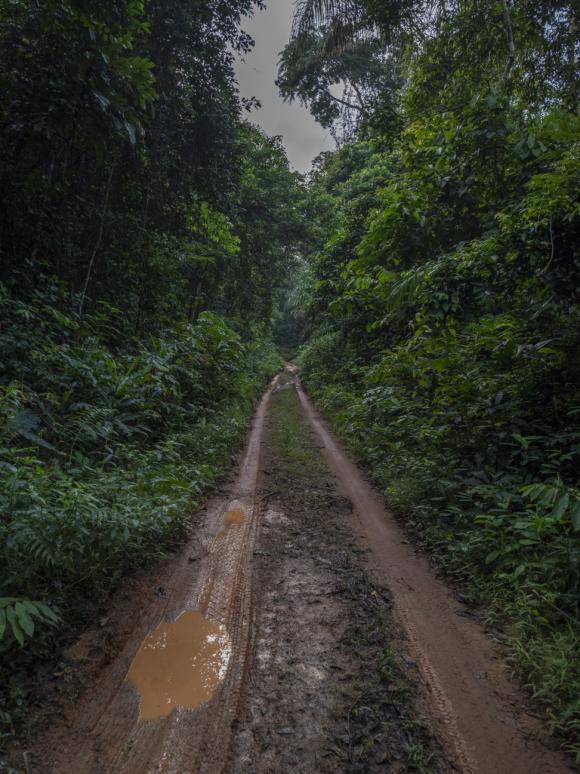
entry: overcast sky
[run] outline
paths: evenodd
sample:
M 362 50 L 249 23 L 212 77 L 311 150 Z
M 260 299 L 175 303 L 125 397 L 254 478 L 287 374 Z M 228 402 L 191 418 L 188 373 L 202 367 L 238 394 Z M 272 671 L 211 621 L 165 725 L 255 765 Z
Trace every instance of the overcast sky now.
M 239 61 L 236 68 L 241 94 L 246 97 L 256 96 L 262 104 L 262 108 L 249 114 L 250 121 L 258 124 L 270 135 L 282 135 L 290 162 L 298 171 L 305 172 L 309 170 L 313 159 L 323 150 L 334 149 L 334 143 L 330 135 L 315 122 L 308 111 L 297 102 L 283 103 L 274 82 L 277 76 L 277 65 L 279 54 L 289 39 L 291 20 L 294 4 L 293 0 L 266 0 L 266 9 L 255 13 L 253 17 L 245 21 L 244 28 L 255 39 L 255 48 L 246 56 L 245 61 Z

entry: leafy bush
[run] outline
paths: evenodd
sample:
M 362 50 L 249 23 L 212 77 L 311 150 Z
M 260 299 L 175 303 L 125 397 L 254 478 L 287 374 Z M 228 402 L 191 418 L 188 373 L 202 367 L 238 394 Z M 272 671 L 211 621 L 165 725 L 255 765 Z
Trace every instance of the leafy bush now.
M 241 441 L 255 400 L 267 377 L 280 366 L 280 359 L 267 341 L 246 343 L 217 315 L 204 312 L 194 324 L 182 324 L 123 350 L 116 344 L 118 316 L 113 308 L 81 319 L 55 304 L 60 292 L 54 288 L 27 301 L 16 300 L 4 289 L 0 297 L 0 350 L 3 354 L 3 380 L 0 384 L 0 566 L 0 651 L 3 699 L 8 707 L 13 704 L 9 686 L 15 662 L 34 668 L 64 639 L 93 618 L 122 573 L 158 558 L 187 534 L 191 509 L 229 465 L 233 448 Z M 27 708 L 25 701 L 7 723 Z M 32 649 L 28 657 L 18 655 L 21 648 Z M 62 621 L 66 629 L 54 625 Z
M 396 174 L 382 192 L 383 206 L 370 210 L 355 256 L 343 256 L 341 275 L 323 287 L 335 322 L 327 320 L 301 352 L 302 371 L 307 388 L 384 491 L 390 503 L 467 595 L 486 603 L 488 620 L 503 627 L 514 660 L 535 695 L 545 703 L 553 728 L 567 735 L 569 746 L 579 752 L 580 625 L 578 603 L 580 592 L 580 264 L 578 245 L 580 173 L 577 117 L 556 112 L 535 123 L 533 138 L 494 108 L 474 105 L 465 110 L 464 123 L 452 131 L 447 116 L 434 125 L 414 124 L 402 141 Z M 474 140 L 497 148 L 504 167 L 487 191 L 489 168 L 480 168 Z M 470 191 L 457 200 L 445 187 L 465 164 L 471 165 Z M 330 239 L 314 266 L 323 266 L 336 247 Z M 347 229 L 359 234 L 359 221 L 349 222 L 348 202 L 342 206 Z M 486 136 L 475 130 L 479 124 L 488 131 L 503 120 L 503 133 Z M 520 164 L 523 145 L 535 150 Z
M 11 635 L 20 645 L 24 645 L 25 637 L 32 637 L 35 629 L 35 619 L 43 623 L 56 624 L 60 619 L 56 612 L 43 603 L 9 597 L 0 599 L 0 642 L 6 634 Z

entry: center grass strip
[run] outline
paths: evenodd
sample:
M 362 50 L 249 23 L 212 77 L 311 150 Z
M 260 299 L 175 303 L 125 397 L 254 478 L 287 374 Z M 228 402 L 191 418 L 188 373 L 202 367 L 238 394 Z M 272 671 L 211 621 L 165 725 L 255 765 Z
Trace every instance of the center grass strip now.
M 350 522 L 343 508 L 334 513 L 329 485 L 333 478 L 306 422 L 296 390 L 292 385 L 284 385 L 273 395 L 271 407 L 272 426 L 271 433 L 274 479 L 285 509 L 297 523 L 300 516 L 306 514 L 310 526 L 314 527 L 317 520 L 321 522 L 318 533 L 311 533 L 308 540 L 317 540 L 316 545 L 308 546 L 336 571 L 341 592 L 349 599 L 349 619 L 337 648 L 354 666 L 354 677 L 348 683 L 337 686 L 336 716 L 334 726 L 329 731 L 329 750 L 352 772 L 371 772 L 384 770 L 385 765 L 397 765 L 401 771 L 429 772 L 450 770 L 437 742 L 417 708 L 418 696 L 415 669 L 399 643 L 403 639 L 392 618 L 390 593 L 372 582 L 360 557 L 363 551 L 351 545 Z M 339 504 L 340 498 L 335 491 L 334 498 Z

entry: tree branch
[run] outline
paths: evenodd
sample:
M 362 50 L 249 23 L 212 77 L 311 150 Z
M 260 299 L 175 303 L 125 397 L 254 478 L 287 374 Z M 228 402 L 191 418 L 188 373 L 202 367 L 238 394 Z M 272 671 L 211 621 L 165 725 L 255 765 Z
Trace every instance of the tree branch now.
M 361 93 L 359 89 L 354 81 L 350 81 L 350 84 L 355 93 L 357 97 L 361 112 L 367 115 L 367 110 Z
M 504 86 L 507 84 L 510 72 L 514 64 L 516 55 L 513 32 L 508 2 L 508 0 L 502 0 L 503 10 L 505 25 L 505 29 L 508 45 L 509 54 L 506 63 L 503 74 L 503 82 Z
M 87 272 L 79 305 L 79 317 L 82 317 L 84 304 L 89 283 L 95 259 L 102 242 L 105 221 L 111 187 L 112 178 L 115 164 L 112 164 L 109 173 L 102 210 L 101 214 L 99 230 L 97 240 L 93 249 Z
M 362 107 L 356 104 L 348 102 L 342 99 L 335 96 L 328 90 L 324 90 L 325 95 L 331 99 L 341 104 L 350 109 L 356 110 L 360 112 L 364 112 Z

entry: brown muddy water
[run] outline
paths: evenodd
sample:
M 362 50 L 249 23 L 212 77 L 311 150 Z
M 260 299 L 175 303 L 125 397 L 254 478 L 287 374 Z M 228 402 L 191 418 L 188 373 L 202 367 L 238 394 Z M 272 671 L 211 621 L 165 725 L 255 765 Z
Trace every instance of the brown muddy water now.
M 166 716 L 175 708 L 194 709 L 210 699 L 225 675 L 231 653 L 231 643 L 224 626 L 209 621 L 198 611 L 183 612 L 173 623 L 162 623 L 146 637 L 132 663 L 126 678 L 136 687 L 140 695 L 140 720 L 147 721 Z
M 317 482 L 298 481 L 296 472 L 276 472 L 266 432 L 270 400 L 280 381 L 274 378 L 258 407 L 238 471 L 194 517 L 191 537 L 175 557 L 127 580 L 109 606 L 106 622 L 86 633 L 65 658 L 78 670 L 86 688 L 69 702 L 28 752 L 32 774 L 303 774 L 353 772 L 350 718 L 354 655 L 336 648 L 352 615 L 352 597 L 342 556 L 366 556 L 364 567 L 389 593 L 404 644 L 426 688 L 424 701 L 434 728 L 454 766 L 438 770 L 467 774 L 554 774 L 569 770 L 566 761 L 543 746 L 544 728 L 526 713 L 525 704 L 511 682 L 507 666 L 478 623 L 465 617 L 462 605 L 434 574 L 427 561 L 414 553 L 381 499 L 338 444 L 301 389 L 291 368 L 289 389 L 297 389 L 316 446 L 320 446 L 330 471 Z M 291 509 L 270 510 L 268 504 L 281 485 L 298 490 Z M 391 736 L 386 735 L 384 760 L 377 760 L 373 771 L 402 771 L 401 762 L 390 755 Z M 325 508 L 342 527 L 317 528 Z M 396 729 L 396 710 L 386 709 L 394 717 L 389 729 Z
M 224 524 L 226 528 L 233 525 L 240 525 L 244 523 L 246 519 L 246 515 L 245 511 L 241 508 L 233 508 L 225 514 L 224 520 Z
M 183 612 L 173 623 L 163 622 L 145 638 L 129 669 L 126 679 L 137 688 L 140 698 L 139 720 L 144 721 L 152 720 L 169 715 L 174 708 L 195 709 L 209 700 L 225 676 L 232 651 L 231 641 L 224 626 L 206 619 L 199 610 Z M 224 515 L 224 531 L 231 527 L 244 525 L 247 513 L 236 501 Z
M 213 774 L 227 770 L 231 741 L 248 677 L 248 667 L 254 639 L 253 572 L 254 548 L 261 514 L 260 465 L 263 431 L 271 395 L 278 383 L 274 378 L 258 406 L 237 471 L 193 518 L 192 535 L 175 557 L 126 581 L 109 607 L 106 626 L 96 629 L 85 659 L 73 661 L 83 673 L 87 689 L 64 709 L 63 715 L 40 735 L 30 752 L 32 774 L 160 774 Z

